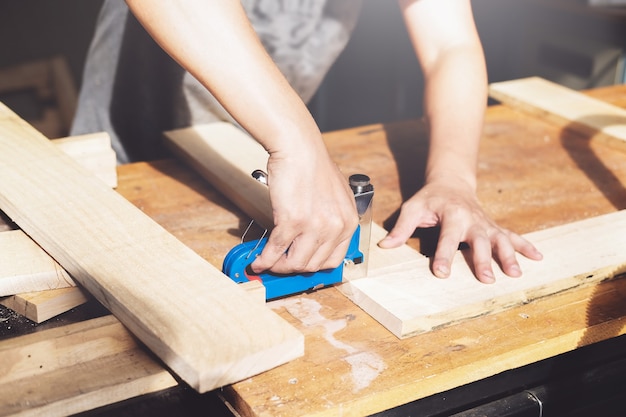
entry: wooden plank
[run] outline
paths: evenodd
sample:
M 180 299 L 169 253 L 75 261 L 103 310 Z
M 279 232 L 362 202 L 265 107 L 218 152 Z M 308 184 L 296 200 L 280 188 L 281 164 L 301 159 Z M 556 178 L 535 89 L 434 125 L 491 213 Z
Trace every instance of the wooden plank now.
M 12 296 L 1 301 L 0 303 L 38 323 L 63 313 L 83 303 L 87 300 L 82 290 L 78 288 L 67 272 L 42 249 L 20 230 L 13 230 L 6 233 L 0 233 L 0 296 Z M 54 145 L 102 180 L 109 186 L 117 187 L 116 157 L 112 148 L 109 135 L 105 132 L 96 133 L 52 140 Z
M 0 178 L 0 208 L 53 257 L 81 284 L 175 372 L 197 391 L 204 392 L 251 376 L 285 363 L 303 354 L 303 336 L 285 321 L 265 307 L 261 307 L 241 288 L 126 200 L 79 166 L 5 106 L 0 106 Z
M 346 305 L 345 297 L 331 289 L 268 303 L 273 308 L 299 320 L 308 347 L 306 356 L 287 365 L 226 388 L 224 393 L 242 416 L 369 416 L 435 394 L 445 403 L 446 391 L 591 344 L 626 333 L 626 279 L 617 279 L 595 286 L 557 294 L 495 314 L 399 340 L 358 307 Z
M 0 304 L 26 317 L 35 323 L 40 323 L 58 315 L 68 311 L 88 301 L 88 296 L 83 290 L 78 287 L 59 288 L 58 289 L 17 294 L 0 300 Z
M 493 83 L 489 87 L 489 95 L 502 103 L 512 107 L 560 124 L 564 124 L 567 129 L 579 132 L 584 135 L 605 141 L 610 144 L 623 147 L 626 140 L 626 110 L 539 77 L 531 77 L 517 80 Z
M 497 282 L 491 285 L 480 284 L 474 277 L 470 268 L 460 253 L 455 257 L 451 277 L 444 280 L 435 278 L 429 271 L 429 259 L 405 245 L 397 249 L 385 250 L 376 247 L 377 237 L 382 237 L 382 228 L 376 227 L 373 236 L 367 277 L 343 283 L 338 289 L 398 337 L 403 338 L 478 316 L 493 313 L 568 289 L 594 284 L 612 277 L 626 268 L 626 251 L 619 249 L 626 247 L 626 212 L 619 212 L 525 235 L 544 253 L 545 259 L 539 263 L 520 257 L 520 263 L 525 276 L 520 279 L 507 278 L 494 263 Z M 256 182 L 247 175 L 251 168 L 265 166 L 267 155 L 256 151 L 253 140 L 241 131 L 226 124 L 212 124 L 167 132 L 166 137 L 185 159 L 194 161 L 192 165 L 205 164 L 201 173 L 212 170 L 212 161 L 203 157 L 213 152 L 221 155 L 223 161 L 218 164 L 221 176 L 229 179 L 218 186 L 229 198 L 233 194 L 243 210 L 252 215 L 250 207 L 257 203 L 240 191 L 247 182 Z M 238 154 L 255 155 L 256 161 L 245 159 L 245 166 L 233 152 L 221 152 L 224 148 L 237 149 Z M 218 176 L 202 174 L 213 181 Z M 256 206 L 268 210 L 266 202 Z M 266 218 L 271 214 L 271 210 L 265 214 Z
M 67 272 L 21 230 L 0 231 L 0 296 L 5 296 L 29 292 L 70 287 L 76 285 Z
M 214 187 L 226 196 L 250 217 L 270 230 L 273 226 L 273 220 L 270 200 L 267 186 L 254 179 L 251 175 L 254 170 L 259 169 L 266 171 L 268 154 L 260 144 L 250 138 L 244 133 L 229 123 L 224 122 L 165 132 L 166 142 L 170 149 L 191 166 Z
M 89 410 L 112 403 L 175 386 L 176 382 L 166 369 L 142 348 L 118 320 L 110 315 L 78 323 L 34 333 L 0 342 L 0 415 L 39 416 L 64 416 Z
M 112 147 L 110 137 L 107 132 L 97 132 L 91 134 L 79 135 L 56 139 L 51 140 L 53 144 L 103 181 L 112 188 L 117 188 L 117 168 L 116 154 Z

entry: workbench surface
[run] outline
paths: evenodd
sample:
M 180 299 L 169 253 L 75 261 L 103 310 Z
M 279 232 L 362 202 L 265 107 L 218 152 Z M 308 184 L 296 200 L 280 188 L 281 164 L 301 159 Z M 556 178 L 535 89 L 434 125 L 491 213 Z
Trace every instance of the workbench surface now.
M 221 390 L 220 394 L 242 415 L 363 415 L 376 413 L 433 395 L 624 334 L 626 321 L 626 280 L 616 279 L 593 287 L 565 292 L 496 314 L 473 319 L 400 341 L 333 287 L 272 302 L 269 306 L 305 334 L 305 357 Z M 479 164 L 478 194 L 488 213 L 501 225 L 522 234 L 626 208 L 626 143 L 622 150 L 573 133 L 565 126 L 552 124 L 503 106 L 491 106 L 487 111 Z M 119 192 L 204 258 L 220 268 L 227 251 L 238 243 L 249 220 L 231 203 L 223 198 L 189 168 L 174 159 L 118 167 Z M 346 175 L 359 172 L 369 174 L 375 187 L 374 221 L 389 230 L 402 202 L 421 187 L 427 145 L 424 126 L 418 120 L 397 123 L 359 127 L 325 134 L 325 139 L 335 161 Z M 616 86 L 587 92 L 595 97 L 626 108 L 626 86 Z M 428 230 L 416 233 L 408 244 L 428 255 L 433 249 L 436 232 Z

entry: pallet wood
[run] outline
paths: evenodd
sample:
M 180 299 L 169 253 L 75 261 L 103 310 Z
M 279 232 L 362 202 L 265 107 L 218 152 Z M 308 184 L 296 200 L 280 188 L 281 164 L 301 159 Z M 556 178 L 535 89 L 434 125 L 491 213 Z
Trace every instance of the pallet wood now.
M 584 135 L 604 141 L 608 144 L 624 148 L 626 140 L 626 110 L 539 77 L 532 77 L 515 80 L 493 83 L 489 85 L 489 96 L 509 106 L 557 123 L 565 125 L 567 129 L 579 132 Z
M 0 296 L 14 295 L 22 293 L 75 286 L 74 282 L 68 273 L 52 258 L 21 230 L 0 231 L 0 279 Z
M 51 318 L 68 311 L 88 301 L 88 296 L 83 290 L 78 287 L 70 287 L 57 289 L 17 294 L 0 300 L 0 304 L 24 316 L 35 323 L 41 323 Z
M 177 382 L 167 370 L 138 344 L 135 339 L 116 318 L 111 315 L 31 334 L 0 342 L 0 415 L 39 416 L 64 416 L 89 410 L 112 403 L 175 386 Z
M 5 106 L 0 106 L 0 175 L 3 179 L 0 189 L 0 208 L 53 257 L 85 288 L 106 307 L 149 348 L 194 389 L 203 392 L 246 378 L 285 363 L 303 354 L 303 336 L 290 325 L 270 310 L 255 303 L 253 297 L 123 198 L 87 172 L 58 150 L 44 137 Z
M 462 255 L 457 253 L 452 269 L 452 276 L 444 280 L 433 277 L 429 270 L 429 259 L 405 245 L 397 249 L 383 250 L 375 244 L 385 231 L 379 227 L 373 228 L 368 277 L 345 282 L 337 288 L 398 337 L 403 338 L 479 316 L 493 313 L 568 289 L 594 284 L 611 278 L 626 269 L 626 251 L 618 249 L 626 247 L 626 212 L 619 212 L 525 235 L 544 253 L 545 259 L 541 262 L 519 259 L 525 277 L 518 279 L 509 278 L 496 272 L 497 282 L 491 285 L 482 284 L 477 281 Z M 256 182 L 247 174 L 252 169 L 265 166 L 267 155 L 258 151 L 252 139 L 237 128 L 223 124 L 213 124 L 166 132 L 167 139 L 187 161 L 193 161 L 192 165 L 205 164 L 200 173 L 215 181 L 216 176 L 204 174 L 212 169 L 214 161 L 204 158 L 210 153 L 218 153 L 227 161 L 218 164 L 221 175 L 230 180 L 215 186 L 226 191 L 226 195 L 241 204 L 240 208 L 252 216 L 251 206 L 268 208 L 266 203 L 257 205 L 258 197 L 251 201 L 241 190 L 246 182 Z M 231 152 L 220 152 L 225 147 L 238 150 L 236 155 Z M 252 155 L 242 160 L 237 155 Z M 271 215 L 270 209 L 264 218 Z

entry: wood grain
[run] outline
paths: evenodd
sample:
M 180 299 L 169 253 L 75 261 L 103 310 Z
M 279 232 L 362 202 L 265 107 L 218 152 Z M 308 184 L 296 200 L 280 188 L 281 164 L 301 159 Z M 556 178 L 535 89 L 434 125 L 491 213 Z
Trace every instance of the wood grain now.
M 176 381 L 163 366 L 144 350 L 118 320 L 109 315 L 0 342 L 0 415 L 39 416 L 66 416 L 145 394 L 165 389 L 177 385 Z
M 75 284 L 67 272 L 20 229 L 0 232 L 0 280 L 0 296 L 5 296 L 29 292 L 75 286 Z
M 616 146 L 626 146 L 626 110 L 606 102 L 594 98 L 572 89 L 538 77 L 532 77 L 516 80 L 493 83 L 489 85 L 489 95 L 504 104 L 540 117 L 545 120 L 552 120 L 563 125 L 568 129 L 576 131 L 586 136 L 590 136 Z
M 35 323 L 41 323 L 51 318 L 68 311 L 88 301 L 88 295 L 80 287 L 70 287 L 41 291 L 22 293 L 0 299 L 0 304 L 24 316 Z
M 106 132 L 98 132 L 91 134 L 79 135 L 51 140 L 53 144 L 103 181 L 111 188 L 117 187 L 116 154 L 112 147 L 110 137 Z
M 39 323 L 63 313 L 85 302 L 87 298 L 82 290 L 78 288 L 67 272 L 32 240 L 20 230 L 12 230 L 0 233 L 0 296 L 9 296 L 0 303 L 35 322 Z M 117 177 L 115 153 L 112 148 L 109 135 L 103 131 L 98 133 L 56 139 L 50 142 L 112 188 L 117 187 Z
M 289 361 L 303 354 L 303 336 L 265 307 L 259 307 L 247 293 L 131 204 L 87 172 L 58 150 L 45 138 L 3 105 L 0 109 L 0 175 L 4 179 L 0 187 L 0 207 L 27 233 L 48 252 L 82 285 L 173 370 L 192 387 L 202 392 L 251 376 Z

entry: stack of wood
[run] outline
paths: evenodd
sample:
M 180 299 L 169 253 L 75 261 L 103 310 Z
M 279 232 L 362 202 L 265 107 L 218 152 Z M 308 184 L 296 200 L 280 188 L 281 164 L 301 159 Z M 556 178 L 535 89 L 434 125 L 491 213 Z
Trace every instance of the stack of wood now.
M 67 272 L 50 256 L 21 230 L 15 229 L 6 221 L 0 225 L 0 253 L 5 259 L 0 264 L 0 298 L 1 304 L 37 323 L 45 321 L 86 302 L 89 294 L 79 288 Z M 69 137 L 52 140 L 56 147 L 71 157 L 110 187 L 117 187 L 116 156 L 112 148 L 109 135 L 103 132 L 93 134 Z

